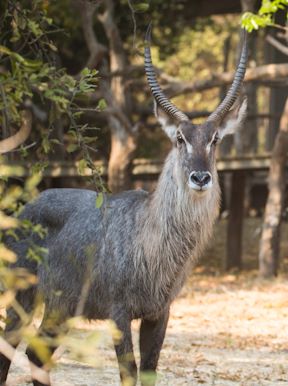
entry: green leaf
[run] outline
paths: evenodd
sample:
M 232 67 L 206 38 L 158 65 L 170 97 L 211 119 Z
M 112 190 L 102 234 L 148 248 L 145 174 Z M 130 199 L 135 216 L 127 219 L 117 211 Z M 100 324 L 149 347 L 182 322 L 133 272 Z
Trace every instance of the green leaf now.
M 93 136 L 95 137 L 90 136 L 92 137 L 88 136 L 84 136 L 83 138 L 83 142 L 86 144 L 89 144 L 96 141 L 98 138 L 99 137 Z
M 137 4 L 134 4 L 133 7 L 134 11 L 137 12 L 146 12 L 149 8 L 149 3 L 141 3 Z
M 107 104 L 105 100 L 106 99 L 101 98 L 98 103 L 98 104 L 97 108 L 101 111 L 105 110 L 107 108 Z
M 56 46 L 51 42 L 47 43 L 50 49 L 54 52 L 58 52 L 58 50 Z
M 75 111 L 77 112 L 73 112 L 73 116 L 74 118 L 78 118 L 84 114 L 84 111 Z
M 96 208 L 98 209 L 102 206 L 104 198 L 103 193 L 101 193 L 101 192 L 97 194 L 96 203 Z
M 66 150 L 68 153 L 72 153 L 78 149 L 79 148 L 78 144 L 74 144 L 72 143 L 68 145 Z
M 15 32 L 13 36 L 11 37 L 10 42 L 14 43 L 20 40 L 21 37 L 20 34 Z
M 37 354 L 38 356 L 44 363 L 48 361 L 50 357 L 49 342 L 44 338 L 36 336 L 34 336 L 29 339 L 29 344 L 34 350 Z
M 83 160 L 80 160 L 77 167 L 78 171 L 79 174 L 83 176 L 85 175 L 85 170 L 88 166 L 87 161 L 85 159 L 81 159 Z
M 41 181 L 42 177 L 40 173 L 34 173 L 31 177 L 27 178 L 27 180 L 25 182 L 25 190 L 29 191 L 28 192 L 35 188 Z
M 91 70 L 91 74 L 94 78 L 98 73 L 98 70 L 94 69 Z
M 42 35 L 43 33 L 43 32 L 41 28 L 38 23 L 30 19 L 28 21 L 28 27 L 35 36 L 38 37 Z
M 70 135 L 74 138 L 77 139 L 77 132 L 76 134 L 75 130 L 69 130 L 68 133 Z
M 49 162 L 35 162 L 37 163 L 33 164 L 31 170 L 32 174 L 37 173 L 43 172 L 45 168 L 47 168 L 49 164 L 47 163 Z
M 0 44 L 0 53 L 7 55 L 14 59 L 18 62 L 26 67 L 33 69 L 37 69 L 43 65 L 43 62 L 38 60 L 25 59 L 24 57 L 17 53 L 4 46 L 1 46 Z
M 48 154 L 51 149 L 51 145 L 47 135 L 45 135 L 42 140 L 42 146 L 45 154 Z
M 63 144 L 58 140 L 59 139 L 53 138 L 49 140 L 51 141 L 50 142 L 54 144 L 61 145 Z
M 86 67 L 81 71 L 81 75 L 84 77 L 90 74 L 90 70 Z
M 53 19 L 49 17 L 44 17 L 44 18 L 49 25 L 51 25 L 53 23 Z

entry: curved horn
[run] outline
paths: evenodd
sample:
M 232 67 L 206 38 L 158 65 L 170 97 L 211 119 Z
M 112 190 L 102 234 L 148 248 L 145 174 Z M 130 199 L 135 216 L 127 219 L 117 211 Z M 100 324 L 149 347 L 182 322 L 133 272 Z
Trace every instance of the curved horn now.
M 164 94 L 159 85 L 156 78 L 155 72 L 153 67 L 150 48 L 151 38 L 151 22 L 147 29 L 145 40 L 145 50 L 144 54 L 145 60 L 145 71 L 148 82 L 153 96 L 158 105 L 168 114 L 172 117 L 178 121 L 185 121 L 189 120 L 187 116 L 183 113 L 171 102 L 168 99 Z
M 218 122 L 222 120 L 223 118 L 233 105 L 237 98 L 241 88 L 246 71 L 246 67 L 248 55 L 247 33 L 244 29 L 243 38 L 243 43 L 242 50 L 239 62 L 237 69 L 235 73 L 233 82 L 224 99 L 212 114 L 208 117 L 207 121 L 213 121 Z

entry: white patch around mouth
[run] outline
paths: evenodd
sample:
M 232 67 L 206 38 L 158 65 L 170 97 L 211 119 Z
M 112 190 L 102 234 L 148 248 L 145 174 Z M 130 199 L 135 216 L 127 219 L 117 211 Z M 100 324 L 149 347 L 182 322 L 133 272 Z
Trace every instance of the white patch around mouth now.
M 209 190 L 213 185 L 212 179 L 206 184 L 202 186 L 200 186 L 194 183 L 189 179 L 188 184 L 188 186 L 192 189 L 197 191 L 198 192 L 203 192 Z

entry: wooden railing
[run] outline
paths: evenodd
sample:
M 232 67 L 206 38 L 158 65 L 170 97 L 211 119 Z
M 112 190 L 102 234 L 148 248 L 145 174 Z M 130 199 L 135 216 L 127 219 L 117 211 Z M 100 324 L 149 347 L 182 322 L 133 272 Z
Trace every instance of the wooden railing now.
M 268 170 L 270 163 L 270 157 L 269 154 L 261 156 L 252 156 L 223 158 L 217 161 L 217 167 L 219 172 L 242 170 Z M 157 177 L 161 172 L 164 160 L 146 159 L 135 159 L 133 163 L 132 175 L 137 178 L 141 178 L 143 176 Z M 78 162 L 52 162 L 43 170 L 43 177 L 79 177 L 78 168 Z M 10 169 L 9 175 L 20 175 L 24 177 L 30 176 L 33 165 L 30 161 L 26 163 L 20 162 L 16 163 L 10 162 L 0 164 L 0 175 L 4 176 L 8 174 L 7 167 Z M 103 176 L 107 175 L 107 164 L 101 161 L 95 161 L 95 165 Z M 92 173 L 89 168 L 85 168 L 82 172 L 82 176 L 88 176 Z M 14 169 L 16 173 L 12 173 Z M 21 168 L 21 174 L 19 171 Z

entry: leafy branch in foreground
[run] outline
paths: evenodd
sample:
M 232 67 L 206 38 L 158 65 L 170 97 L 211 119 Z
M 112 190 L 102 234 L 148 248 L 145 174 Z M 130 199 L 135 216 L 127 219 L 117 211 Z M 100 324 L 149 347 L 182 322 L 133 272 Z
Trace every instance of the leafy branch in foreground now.
M 250 12 L 245 12 L 242 17 L 242 25 L 248 32 L 252 32 L 254 30 L 258 30 L 259 28 L 263 28 L 271 26 L 286 30 L 286 27 L 276 24 L 274 20 L 275 14 L 278 10 L 284 10 L 288 5 L 288 0 L 262 0 L 262 4 L 257 14 Z M 287 10 L 286 13 L 287 15 Z
M 35 332 L 25 325 L 30 318 L 17 301 L 17 291 L 26 289 L 37 284 L 35 276 L 27 270 L 12 268 L 18 257 L 9 247 L 9 240 L 21 237 L 31 240 L 27 248 L 27 258 L 37 265 L 47 255 L 47 249 L 32 242 L 33 238 L 42 239 L 46 234 L 45 228 L 31 221 L 23 220 L 19 217 L 25 203 L 34 199 L 38 193 L 37 187 L 41 180 L 41 172 L 48 164 L 50 152 L 54 151 L 56 145 L 68 148 L 76 141 L 81 165 L 86 165 L 91 169 L 91 173 L 96 189 L 103 190 L 104 186 L 89 152 L 96 150 L 90 145 L 95 143 L 97 137 L 89 134 L 97 128 L 80 123 L 82 112 L 76 101 L 89 96 L 97 86 L 97 74 L 95 70 L 84 69 L 79 77 L 75 78 L 59 65 L 57 48 L 51 37 L 60 31 L 47 16 L 45 8 L 46 2 L 41 0 L 25 1 L 7 0 L 0 3 L 0 129 L 2 138 L 13 136 L 16 127 L 20 124 L 23 111 L 33 110 L 33 122 L 31 135 L 37 148 L 33 148 L 34 164 L 30 171 L 32 175 L 25 179 L 25 168 L 4 164 L 4 158 L 0 158 L 0 298 L 1 306 L 6 307 L 20 316 L 24 324 L 18 334 L 29 342 L 33 342 L 36 350 L 45 355 L 47 345 L 45 339 L 35 337 Z M 62 122 L 66 145 L 53 136 L 57 118 Z M 30 146 L 22 147 L 13 157 L 18 160 L 31 156 Z M 102 101 L 99 110 L 104 106 Z
M 81 154 L 76 156 L 85 160 L 89 167 L 93 164 L 90 152 L 95 151 L 91 144 L 95 145 L 96 137 L 90 135 L 92 128 L 78 123 L 82 113 L 76 101 L 90 96 L 97 86 L 97 72 L 86 68 L 82 70 L 80 77 L 74 77 L 67 73 L 66 69 L 59 66 L 59 60 L 56 46 L 51 38 L 61 31 L 47 15 L 45 2 L 41 0 L 35 0 L 30 3 L 20 3 L 14 0 L 9 0 L 2 4 L 3 11 L 0 26 L 0 96 L 0 124 L 3 138 L 13 135 L 13 128 L 19 126 L 21 119 L 21 111 L 30 108 L 33 112 L 33 128 L 31 136 L 35 140 L 36 150 L 33 154 L 37 156 L 39 162 L 35 162 L 32 171 L 37 172 L 43 170 L 48 164 L 48 155 L 55 150 L 55 146 L 59 146 L 71 153 L 72 148 L 76 149 L 73 136 L 65 135 L 66 145 L 53 135 L 57 131 L 56 122 L 60 120 L 65 132 L 76 129 L 78 149 Z M 94 167 L 92 174 L 96 190 L 102 190 L 104 186 L 98 172 Z M 22 157 L 29 156 L 28 148 L 22 148 Z

